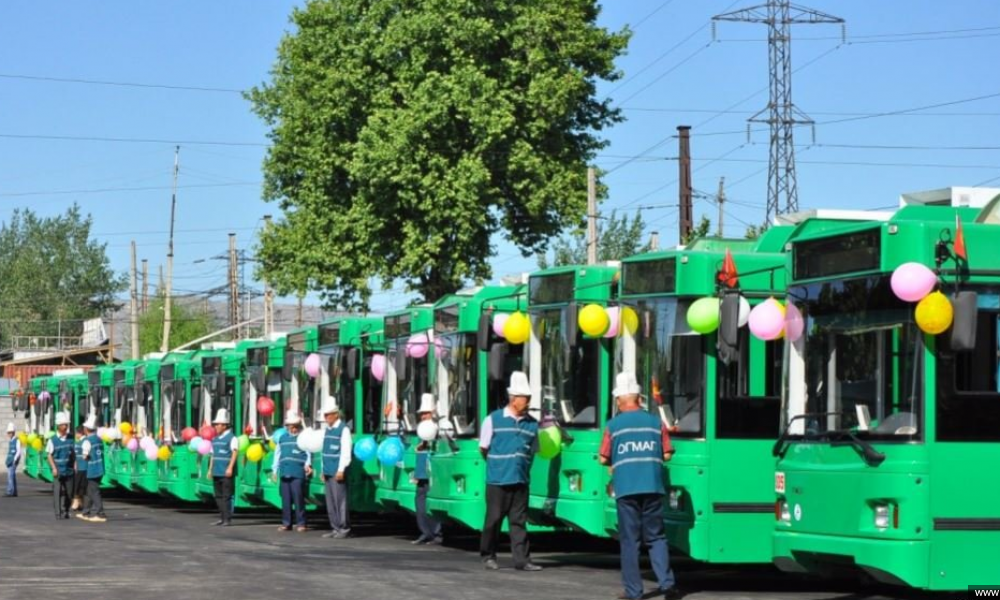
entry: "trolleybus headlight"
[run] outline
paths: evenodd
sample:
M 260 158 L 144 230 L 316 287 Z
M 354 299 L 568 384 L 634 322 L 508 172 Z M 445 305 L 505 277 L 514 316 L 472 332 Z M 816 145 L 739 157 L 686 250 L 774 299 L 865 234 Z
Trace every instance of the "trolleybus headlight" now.
M 782 523 L 791 524 L 791 512 L 787 501 L 783 501 L 779 500 L 776 504 L 776 516 Z
M 681 506 L 681 502 L 682 490 L 672 489 L 669 493 L 668 498 L 669 508 L 672 510 L 680 510 Z
M 568 483 L 569 491 L 577 493 L 582 491 L 582 477 L 581 473 L 577 472 L 573 472 L 568 474 Z
M 886 505 L 876 505 L 874 508 L 874 524 L 877 529 L 887 529 L 889 526 L 889 507 Z

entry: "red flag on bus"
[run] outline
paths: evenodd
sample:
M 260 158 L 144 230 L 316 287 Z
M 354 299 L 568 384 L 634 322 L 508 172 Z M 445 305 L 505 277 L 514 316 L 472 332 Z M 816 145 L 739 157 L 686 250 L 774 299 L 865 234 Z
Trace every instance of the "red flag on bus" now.
M 968 261 L 967 251 L 960 216 L 956 214 L 956 228 L 953 246 L 953 251 L 956 257 L 958 257 L 966 261 Z
M 727 248 L 722 267 L 718 275 L 718 282 L 732 288 L 736 287 L 738 284 L 738 275 L 733 257 L 729 248 Z

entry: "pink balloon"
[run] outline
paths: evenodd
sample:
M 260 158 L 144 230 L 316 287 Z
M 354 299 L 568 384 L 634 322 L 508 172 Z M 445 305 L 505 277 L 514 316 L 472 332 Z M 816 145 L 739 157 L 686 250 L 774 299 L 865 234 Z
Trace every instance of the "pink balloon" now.
M 151 448 L 156 449 L 156 443 L 152 438 L 148 437 L 143 437 L 140 442 L 138 442 L 140 449 L 147 450 Z
M 379 381 L 383 381 L 385 375 L 386 363 L 384 354 L 373 354 L 370 370 L 374 378 Z
M 503 330 L 504 326 L 509 318 L 509 314 L 505 313 L 498 313 L 493 317 L 493 321 L 492 325 L 494 333 L 501 338 L 504 337 Z
M 435 357 L 439 359 L 443 357 L 446 353 L 446 349 L 443 343 L 439 338 L 434 340 L 435 353 Z
M 769 341 L 777 339 L 781 334 L 785 325 L 785 315 L 780 304 L 773 298 L 769 298 L 764 302 L 759 304 L 752 309 L 749 318 L 749 326 L 751 333 L 762 340 Z
M 408 355 L 416 359 L 420 359 L 427 355 L 429 350 L 428 346 L 429 346 L 426 335 L 421 333 L 412 335 L 407 343 Z
M 134 453 L 139 449 L 139 442 L 133 437 L 128 441 L 127 446 L 128 450 Z
M 319 354 L 311 353 L 306 359 L 304 363 L 304 369 L 309 377 L 314 378 L 319 377 L 321 370 L 321 360 Z
M 918 302 L 930 293 L 937 283 L 937 276 L 931 269 L 922 264 L 914 262 L 908 262 L 899 266 L 894 270 L 890 281 L 893 292 L 900 299 L 909 302 Z
M 785 322 L 785 329 L 788 340 L 793 343 L 799 340 L 803 334 L 805 325 L 803 316 L 800 310 L 789 301 L 786 305 Z
M 148 461 L 156 461 L 158 457 L 158 448 L 154 447 L 149 447 L 145 449 L 145 456 Z
M 206 455 L 212 452 L 212 442 L 208 440 L 202 440 L 202 441 L 197 450 L 200 455 Z
M 605 333 L 603 337 L 608 338 L 615 338 L 618 334 L 620 322 L 620 307 L 614 306 L 606 308 L 606 312 L 609 318 L 610 322 L 608 330 Z

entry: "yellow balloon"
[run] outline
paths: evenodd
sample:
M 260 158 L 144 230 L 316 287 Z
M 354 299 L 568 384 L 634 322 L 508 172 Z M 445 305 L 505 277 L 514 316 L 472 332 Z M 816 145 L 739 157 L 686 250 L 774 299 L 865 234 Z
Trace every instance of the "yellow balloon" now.
M 622 327 L 619 329 L 626 331 L 631 335 L 635 335 L 639 326 L 639 317 L 636 311 L 632 308 L 626 306 L 621 309 L 620 318 Z
M 915 320 L 918 326 L 923 332 L 933 335 L 937 335 L 944 332 L 951 326 L 954 314 L 952 305 L 948 298 L 938 290 L 924 297 L 917 305 L 915 311 Z
M 17 434 L 17 437 L 23 447 L 28 445 L 28 436 L 25 432 L 21 432 Z
M 171 457 L 172 454 L 170 448 L 167 446 L 161 446 L 157 452 L 157 458 L 161 461 L 168 461 Z
M 119 426 L 120 432 L 124 435 L 130 435 L 133 430 L 132 425 L 128 422 L 122 422 Z
M 530 336 L 530 321 L 522 312 L 518 311 L 509 316 L 503 328 L 504 337 L 512 344 L 522 344 L 528 340 Z
M 39 452 L 42 450 L 43 446 L 41 439 L 36 437 L 32 442 L 30 442 L 31 447 L 34 451 Z
M 598 337 L 604 335 L 607 331 L 610 325 L 610 319 L 604 307 L 597 304 L 589 304 L 582 309 L 578 315 L 578 324 L 581 331 L 588 336 L 593 337 Z
M 247 459 L 251 462 L 256 463 L 263 459 L 264 454 L 264 450 L 262 446 L 258 443 L 254 443 L 247 449 L 246 454 Z
M 271 440 L 268 442 L 269 448 L 272 452 L 273 451 L 276 449 L 276 443 L 272 440 Z
M 40 440 L 39 436 L 35 433 L 31 433 L 27 435 L 27 439 L 26 440 L 28 444 L 33 446 L 35 441 Z

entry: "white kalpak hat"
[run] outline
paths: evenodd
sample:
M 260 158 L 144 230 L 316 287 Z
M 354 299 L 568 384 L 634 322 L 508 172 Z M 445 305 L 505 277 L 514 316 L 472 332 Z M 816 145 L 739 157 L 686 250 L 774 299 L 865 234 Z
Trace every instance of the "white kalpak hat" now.
M 618 374 L 616 378 L 616 385 L 612 393 L 615 398 L 628 395 L 637 395 L 641 394 L 641 387 L 637 382 L 635 374 L 629 370 Z
M 417 413 L 432 413 L 436 411 L 434 396 L 430 393 L 425 393 L 421 395 L 421 401 L 419 409 L 418 408 Z
M 15 433 L 16 429 L 14 424 L 13 422 L 9 422 L 6 431 L 8 433 Z
M 507 390 L 508 396 L 524 396 L 531 397 L 532 394 L 527 375 L 523 372 L 519 371 L 515 371 L 511 375 L 509 388 Z
M 286 411 L 284 423 L 286 425 L 297 425 L 301 424 L 301 419 L 297 411 L 293 409 Z
M 224 408 L 219 408 L 214 419 L 212 424 L 224 424 L 228 425 L 230 421 L 228 411 Z
M 97 419 L 96 415 L 90 415 L 83 425 L 85 429 L 92 431 L 97 430 Z
M 70 416 L 68 412 L 61 412 L 56 412 L 55 422 L 56 426 L 65 425 L 70 425 Z
M 340 409 L 335 397 L 331 396 L 326 396 L 323 400 L 321 409 L 322 415 L 338 412 L 339 413 Z

